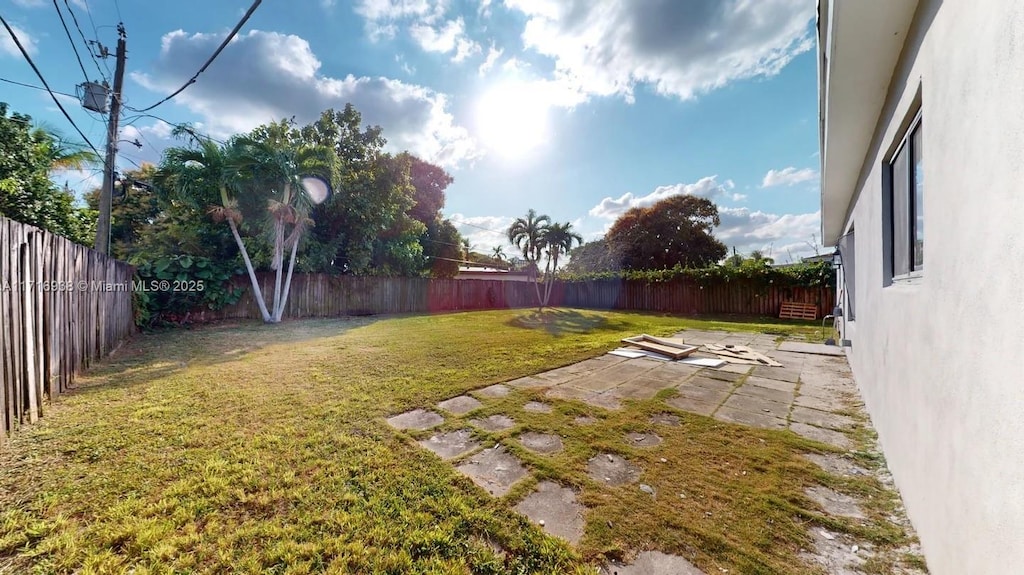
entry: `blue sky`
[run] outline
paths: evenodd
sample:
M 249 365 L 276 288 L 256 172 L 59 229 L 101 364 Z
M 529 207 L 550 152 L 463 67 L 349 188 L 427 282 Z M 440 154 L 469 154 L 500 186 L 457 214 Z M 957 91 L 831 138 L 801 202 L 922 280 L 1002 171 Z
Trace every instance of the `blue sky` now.
M 500 231 L 530 207 L 573 225 L 588 239 L 596 239 L 625 209 L 683 192 L 710 198 L 719 205 L 723 223 L 715 235 L 740 251 L 767 250 L 780 262 L 811 253 L 820 233 L 814 0 L 301 0 L 288 3 L 266 0 L 215 63 L 189 89 L 151 112 L 170 122 L 189 122 L 219 138 L 286 116 L 307 123 L 324 109 L 353 102 L 367 123 L 382 125 L 391 150 L 408 150 L 447 168 L 456 181 L 448 190 L 446 212 L 481 251 L 502 242 Z M 143 2 L 139 0 L 58 0 L 91 80 L 113 69 L 113 57 L 93 64 L 67 10 L 74 12 L 85 38 L 115 49 L 117 22 L 125 24 L 129 54 L 124 99 L 129 106 L 146 107 L 176 89 L 196 71 L 250 5 L 250 0 Z M 0 11 L 14 28 L 54 90 L 72 94 L 84 78 L 51 0 L 0 0 Z M 163 149 L 173 144 L 167 123 L 127 111 L 121 137 L 142 142 L 141 150 L 122 143 L 119 165 L 158 160 Z M 0 100 L 71 136 L 74 132 L 45 92 L 0 82 Z M 38 85 L 38 79 L 0 28 L 0 78 Z M 74 119 L 97 147 L 104 141 L 103 117 L 83 110 L 73 98 L 61 97 Z M 57 174 L 78 189 L 96 184 L 96 173 Z

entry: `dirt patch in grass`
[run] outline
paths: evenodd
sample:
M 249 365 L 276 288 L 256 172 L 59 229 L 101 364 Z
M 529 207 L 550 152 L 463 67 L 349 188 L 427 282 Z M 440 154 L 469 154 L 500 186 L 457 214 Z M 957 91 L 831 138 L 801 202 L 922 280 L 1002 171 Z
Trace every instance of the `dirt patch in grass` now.
M 445 423 L 430 430 L 397 432 L 384 423 L 387 417 L 485 387 L 599 355 L 637 332 L 664 336 L 684 328 L 723 329 L 724 324 L 647 314 L 562 310 L 547 317 L 512 311 L 294 322 L 273 326 L 245 323 L 140 336 L 80 380 L 78 389 L 47 408 L 43 422 L 21 431 L 0 455 L 0 571 L 51 573 L 316 573 L 585 573 L 599 562 L 654 548 L 686 556 L 709 572 L 812 574 L 795 560 L 809 541 L 806 526 L 815 522 L 884 544 L 902 544 L 901 532 L 874 525 L 875 509 L 866 508 L 868 528 L 821 516 L 802 490 L 817 482 L 834 489 L 884 493 L 871 477 L 831 478 L 798 453 L 828 449 L 788 433 L 752 430 L 677 411 L 679 427 L 658 426 L 662 443 L 654 449 L 628 445 L 629 433 L 654 433 L 651 417 L 667 412 L 662 398 L 631 404 L 617 413 L 544 398 L 537 390 L 521 389 L 505 397 L 481 397 L 483 406 L 463 418 L 445 413 Z M 491 498 L 448 463 L 415 443 L 439 433 L 468 429 L 484 446 L 500 440 L 532 473 L 503 498 Z M 588 510 L 586 531 L 577 549 L 547 535 L 512 509 L 545 478 L 577 490 Z M 643 469 L 640 481 L 657 489 L 656 500 L 633 484 L 609 488 L 586 476 L 587 460 L 600 453 L 620 454 Z M 512 438 L 530 432 L 560 434 L 564 449 L 554 454 L 535 454 Z M 514 427 L 489 433 L 467 423 L 501 413 L 514 417 Z M 549 414 L 521 410 L 525 402 L 543 400 L 554 407 Z M 772 329 L 813 335 L 814 327 L 772 324 Z M 728 324 L 729 329 L 760 330 L 761 324 Z M 572 424 L 580 416 L 593 418 L 588 425 Z

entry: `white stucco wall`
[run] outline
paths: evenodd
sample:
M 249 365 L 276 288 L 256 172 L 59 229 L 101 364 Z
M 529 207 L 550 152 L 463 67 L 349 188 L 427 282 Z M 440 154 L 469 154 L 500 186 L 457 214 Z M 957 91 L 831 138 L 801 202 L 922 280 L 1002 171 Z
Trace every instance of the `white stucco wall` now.
M 1007 575 L 1024 572 L 1024 0 L 922 0 L 890 88 L 890 93 L 865 163 L 846 224 L 855 223 L 857 318 L 844 336 L 852 340 L 850 361 L 893 474 L 921 540 L 931 572 L 936 575 Z M 925 269 L 917 284 L 883 287 L 882 166 L 920 85 L 923 108 L 925 192 Z

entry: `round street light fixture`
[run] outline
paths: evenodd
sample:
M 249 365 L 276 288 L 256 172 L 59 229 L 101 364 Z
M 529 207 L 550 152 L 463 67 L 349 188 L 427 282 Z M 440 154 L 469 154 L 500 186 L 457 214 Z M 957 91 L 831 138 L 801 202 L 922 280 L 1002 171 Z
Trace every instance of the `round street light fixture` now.
M 302 176 L 301 182 L 306 192 L 311 200 L 314 204 L 320 204 L 327 200 L 332 195 L 333 191 L 329 183 L 324 179 L 318 176 Z

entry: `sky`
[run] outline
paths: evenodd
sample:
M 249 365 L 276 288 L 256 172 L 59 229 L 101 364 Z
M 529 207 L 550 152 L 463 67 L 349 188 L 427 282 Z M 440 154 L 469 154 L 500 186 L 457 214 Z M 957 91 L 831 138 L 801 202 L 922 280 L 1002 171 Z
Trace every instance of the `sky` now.
M 171 123 L 187 122 L 218 139 L 285 117 L 307 124 L 325 110 L 353 103 L 367 125 L 381 125 L 389 152 L 407 150 L 446 169 L 453 176 L 444 211 L 481 253 L 499 245 L 512 254 L 501 231 L 530 208 L 572 225 L 587 240 L 599 239 L 621 213 L 679 193 L 711 198 L 722 216 L 714 235 L 741 254 L 760 249 L 781 264 L 820 251 L 820 205 L 814 0 L 266 0 L 212 65 L 184 92 L 144 116 L 126 109 L 119 138 L 143 144 L 119 143 L 118 166 L 158 161 L 166 147 L 183 144 L 171 137 Z M 74 95 L 82 82 L 113 79 L 114 57 L 97 57 L 99 44 L 114 53 L 118 22 L 124 23 L 128 53 L 123 101 L 137 110 L 158 102 L 192 77 L 251 5 L 250 0 L 152 2 L 133 0 L 0 0 L 0 10 L 74 121 L 98 149 L 105 140 L 105 117 L 83 109 Z M 0 101 L 71 138 L 76 133 L 46 92 L 0 81 Z M 0 27 L 0 78 L 37 86 L 41 84 L 5 30 Z M 54 175 L 78 191 L 99 184 L 96 170 Z

